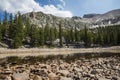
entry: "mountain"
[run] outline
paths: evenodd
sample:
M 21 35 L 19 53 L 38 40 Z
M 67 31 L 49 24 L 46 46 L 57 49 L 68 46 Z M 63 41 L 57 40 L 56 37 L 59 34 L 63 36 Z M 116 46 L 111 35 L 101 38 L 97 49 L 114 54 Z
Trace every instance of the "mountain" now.
M 58 26 L 61 20 L 62 23 L 62 26 L 65 28 L 69 28 L 73 27 L 82 28 L 80 29 L 84 28 L 84 24 L 86 24 L 82 22 L 82 18 L 75 16 L 71 18 L 67 18 L 57 17 L 53 15 L 49 14 L 45 14 L 41 12 L 31 12 L 23 15 L 24 19 L 24 20 L 28 18 L 30 19 L 31 24 L 34 24 L 39 26 L 40 27 L 45 27 L 48 23 L 50 27 L 58 27 Z
M 90 18 L 85 18 L 86 22 L 92 25 L 93 26 L 94 25 L 98 26 L 111 25 L 115 25 L 120 24 L 120 9 L 115 9 L 117 10 L 113 10 L 103 14 L 96 15 Z M 89 15 L 89 14 L 88 13 L 88 15 Z
M 115 25 L 120 24 L 120 9 L 115 9 L 117 10 L 113 10 L 103 14 L 85 14 L 83 17 L 83 18 L 76 16 L 71 17 L 73 18 L 65 18 L 59 17 L 49 14 L 45 14 L 41 12 L 33 12 L 27 13 L 23 15 L 24 19 L 24 20 L 28 18 L 30 19 L 31 24 L 34 24 L 39 26 L 40 27 L 45 27 L 47 23 L 48 25 L 49 23 L 50 27 L 58 27 L 58 25 L 60 22 L 60 21 L 62 22 L 62 26 L 65 28 L 77 27 L 78 28 L 83 29 L 86 24 L 88 27 L 106 26 L 107 25 Z

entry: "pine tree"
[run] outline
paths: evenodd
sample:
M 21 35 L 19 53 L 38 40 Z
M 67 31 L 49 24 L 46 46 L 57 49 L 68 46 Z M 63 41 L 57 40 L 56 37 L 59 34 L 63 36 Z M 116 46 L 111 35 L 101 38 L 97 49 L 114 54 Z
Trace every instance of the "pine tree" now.
M 24 31 L 23 24 L 22 17 L 19 11 L 18 15 L 15 20 L 15 24 L 13 34 L 14 32 L 13 43 L 12 41 L 13 48 L 20 48 L 18 47 L 22 46 L 22 42 L 24 37 Z
M 50 47 L 53 47 L 53 42 L 55 39 L 54 29 L 52 27 L 50 30 Z
M 30 36 L 32 31 L 31 30 L 30 20 L 27 16 L 27 18 L 25 18 L 24 22 L 25 26 L 24 31 L 24 42 L 26 45 L 26 43 L 30 45 Z
M 60 44 L 59 42 L 61 48 L 62 46 L 63 48 L 63 44 L 62 35 L 62 22 L 60 22 L 59 25 L 59 34 Z
M 79 33 L 76 27 L 75 28 L 75 42 L 78 42 L 79 40 Z
M 2 29 L 2 22 L 0 20 L 0 42 L 2 39 L 2 31 L 1 33 Z
M 87 48 L 88 44 L 88 30 L 86 26 L 85 25 L 84 32 L 84 39 L 85 45 Z
M 74 42 L 75 38 L 74 34 L 75 35 L 74 33 L 74 29 L 72 27 L 70 30 L 71 40 L 71 42 Z
M 120 25 L 116 26 L 118 27 L 117 31 L 118 29 L 118 37 L 117 35 L 118 39 L 118 44 L 120 44 Z
M 40 28 L 39 31 L 39 44 L 42 46 L 44 46 L 44 28 Z
M 8 24 L 7 16 L 7 12 L 5 10 L 4 15 L 4 17 L 2 29 L 2 36 L 3 38 L 7 36 L 7 32 Z
M 9 20 L 10 19 L 9 23 L 10 21 L 9 30 L 9 38 L 13 38 L 14 25 L 13 20 L 13 16 L 11 12 L 10 16 Z
M 113 36 L 113 44 L 116 45 L 117 45 L 117 44 L 118 40 L 117 42 L 118 38 L 117 34 L 118 35 L 117 33 L 117 29 L 115 25 L 113 31 L 114 31 Z
M 21 14 L 19 14 L 19 23 L 18 21 L 19 29 L 20 29 L 19 32 L 21 40 L 25 39 L 24 38 L 24 28 L 23 19 Z
M 66 43 L 66 44 L 70 43 L 71 38 L 70 35 L 70 30 L 68 28 L 65 32 L 65 38 L 64 36 Z
M 48 41 L 50 41 L 50 25 L 51 24 L 47 23 L 44 29 L 44 37 L 45 43 Z
M 30 20 L 31 19 L 27 18 L 25 20 L 25 36 L 28 37 L 29 37 L 29 36 L 31 32 L 30 27 L 31 25 L 30 24 Z
M 39 31 L 37 30 L 39 30 L 37 26 L 33 24 L 32 26 L 31 24 L 31 30 L 32 28 L 31 33 L 31 40 L 30 43 L 31 41 L 31 46 L 34 47 L 38 47 L 39 45 Z
M 98 29 L 97 27 L 97 43 L 100 44 L 101 42 L 100 30 L 100 26 Z
M 55 39 L 57 39 L 59 34 L 57 28 L 55 26 L 54 31 Z

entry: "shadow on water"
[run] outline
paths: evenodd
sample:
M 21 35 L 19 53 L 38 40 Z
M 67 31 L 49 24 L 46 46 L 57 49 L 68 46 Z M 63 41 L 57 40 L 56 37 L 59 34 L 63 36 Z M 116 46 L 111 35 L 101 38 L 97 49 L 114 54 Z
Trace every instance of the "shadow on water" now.
M 102 53 L 77 53 L 66 55 L 54 55 L 40 56 L 33 56 L 21 57 L 13 56 L 1 59 L 0 60 L 0 64 L 6 63 L 17 64 L 23 64 L 28 63 L 33 64 L 37 62 L 43 62 L 55 60 L 63 60 L 67 62 L 71 62 L 77 60 L 83 59 L 83 58 L 87 59 L 94 58 L 100 58 L 115 57 L 120 57 L 120 53 L 112 53 L 108 52 L 104 52 Z

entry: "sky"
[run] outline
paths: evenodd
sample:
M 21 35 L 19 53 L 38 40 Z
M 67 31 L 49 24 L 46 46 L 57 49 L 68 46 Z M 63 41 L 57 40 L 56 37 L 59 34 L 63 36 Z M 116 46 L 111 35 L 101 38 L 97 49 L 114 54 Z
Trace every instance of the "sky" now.
M 5 9 L 8 13 L 12 13 L 15 14 L 19 11 L 23 14 L 29 12 L 35 11 L 36 12 L 41 11 L 47 14 L 52 14 L 56 16 L 65 17 L 79 16 L 81 17 L 85 14 L 93 13 L 97 13 L 102 14 L 108 11 L 116 9 L 120 9 L 120 0 L 0 0 L 0 18 L 3 18 Z

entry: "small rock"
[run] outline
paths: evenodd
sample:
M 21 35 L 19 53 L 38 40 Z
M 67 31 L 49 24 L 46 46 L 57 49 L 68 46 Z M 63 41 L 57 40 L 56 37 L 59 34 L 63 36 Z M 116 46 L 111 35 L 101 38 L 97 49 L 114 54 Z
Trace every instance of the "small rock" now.
M 112 77 L 112 79 L 110 80 L 118 80 L 118 78 L 116 77 Z
M 64 76 L 66 76 L 70 73 L 69 72 L 68 70 L 61 70 L 57 72 Z
M 91 74 L 97 74 L 98 73 L 94 68 L 91 72 Z
M 77 67 L 73 67 L 75 68 L 72 70 L 78 71 L 76 72 L 82 71 L 82 67 L 81 69 Z
M 56 74 L 52 73 L 49 73 L 48 76 L 49 80 L 59 80 L 59 78 Z

